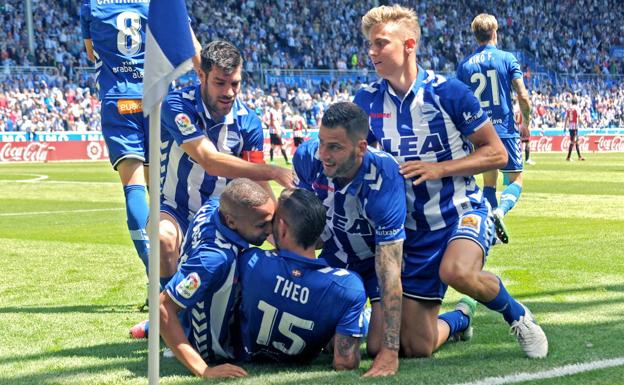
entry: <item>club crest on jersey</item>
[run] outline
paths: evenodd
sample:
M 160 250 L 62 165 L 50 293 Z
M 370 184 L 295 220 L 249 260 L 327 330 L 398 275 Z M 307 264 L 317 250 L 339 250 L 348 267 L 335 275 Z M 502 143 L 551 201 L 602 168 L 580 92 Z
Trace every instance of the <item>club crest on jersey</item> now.
M 466 215 L 461 218 L 459 228 L 468 229 L 476 231 L 480 228 L 481 217 L 477 215 L 473 214 L 468 214 L 470 215 Z
M 195 272 L 190 274 L 176 286 L 176 290 L 178 294 L 187 299 L 191 298 L 200 286 L 201 282 L 199 275 Z
M 295 269 L 292 270 L 291 273 L 292 276 L 297 278 L 302 276 L 302 274 L 301 270 L 295 268 Z
M 189 135 L 195 132 L 196 130 L 195 126 L 192 123 L 190 118 L 187 114 L 183 113 L 180 113 L 175 116 L 175 121 L 176 125 L 180 131 L 183 135 Z

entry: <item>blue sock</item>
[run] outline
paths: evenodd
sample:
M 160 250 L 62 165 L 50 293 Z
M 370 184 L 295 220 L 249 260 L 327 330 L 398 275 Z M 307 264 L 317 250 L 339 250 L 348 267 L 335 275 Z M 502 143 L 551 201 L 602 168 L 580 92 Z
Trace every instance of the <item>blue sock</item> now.
M 149 209 L 146 197 L 146 190 L 145 186 L 139 185 L 128 185 L 124 187 L 125 199 L 126 203 L 127 223 L 130 235 L 139 257 L 143 263 L 147 273 L 149 254 L 149 241 L 145 227 L 149 216 Z
M 496 187 L 486 186 L 483 189 L 483 191 L 484 195 L 487 200 L 492 208 L 493 209 L 499 206 L 498 205 L 498 204 L 496 196 Z
M 168 282 L 170 281 L 173 276 L 168 276 L 166 277 L 160 277 L 160 291 L 163 291 Z
M 449 338 L 455 334 L 464 331 L 468 327 L 470 322 L 469 317 L 459 310 L 455 310 L 450 312 L 444 313 L 438 316 L 438 318 L 446 322 L 450 326 Z
M 494 311 L 501 313 L 509 325 L 514 321 L 519 320 L 519 318 L 525 314 L 525 310 L 507 291 L 499 277 L 499 292 L 493 300 L 487 303 L 478 301 L 488 308 Z
M 520 196 L 522 191 L 522 187 L 516 183 L 510 183 L 505 189 L 502 193 L 499 207 L 502 209 L 504 214 L 511 210 L 515 205 Z

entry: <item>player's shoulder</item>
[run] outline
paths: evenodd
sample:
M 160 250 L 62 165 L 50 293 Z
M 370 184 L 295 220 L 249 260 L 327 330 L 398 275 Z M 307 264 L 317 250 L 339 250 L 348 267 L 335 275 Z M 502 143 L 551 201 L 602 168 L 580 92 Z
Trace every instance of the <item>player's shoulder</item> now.
M 358 274 L 346 269 L 327 266 L 326 267 L 320 268 L 316 270 L 317 277 L 321 277 L 326 280 L 332 282 L 341 287 L 348 288 L 352 288 L 356 290 L 360 289 L 364 290 L 363 284 L 361 279 Z
M 190 111 L 194 110 L 194 106 L 196 98 L 196 94 L 197 90 L 196 85 L 187 87 L 171 91 L 165 97 L 163 101 L 163 108 L 176 108 L 178 109 L 183 108 Z
M 422 82 L 434 93 L 439 97 L 441 101 L 447 99 L 454 100 L 462 97 L 466 92 L 470 92 L 468 86 L 457 78 L 448 78 L 439 74 L 435 74 L 433 71 L 427 70 L 427 76 Z
M 237 97 L 232 108 L 237 120 L 241 123 L 243 127 L 247 127 L 253 124 L 261 126 L 261 120 L 255 111 L 253 110 Z
M 374 82 L 369 83 L 362 86 L 356 93 L 354 97 L 353 102 L 363 108 L 369 105 L 372 100 L 382 91 L 383 91 L 382 86 L 384 80 L 380 78 Z
M 311 164 L 315 161 L 317 152 L 318 152 L 319 142 L 317 138 L 313 138 L 304 142 L 298 146 L 293 157 L 296 161 Z
M 400 176 L 399 171 L 399 166 L 395 158 L 386 152 L 372 147 L 368 147 L 369 157 L 370 161 L 369 168 L 369 172 L 373 172 L 377 175 L 374 176 L 395 177 Z

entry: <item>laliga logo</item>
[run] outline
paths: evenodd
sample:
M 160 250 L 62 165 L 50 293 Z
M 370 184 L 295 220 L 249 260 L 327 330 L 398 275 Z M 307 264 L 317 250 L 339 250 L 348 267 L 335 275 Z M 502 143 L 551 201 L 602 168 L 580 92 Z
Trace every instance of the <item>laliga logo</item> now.
M 44 142 L 32 142 L 25 146 L 13 147 L 13 143 L 10 142 L 5 144 L 5 146 L 0 149 L 0 162 L 9 161 L 47 161 L 48 151 L 53 151 L 55 148 Z
M 96 160 L 101 159 L 102 155 L 103 152 L 102 147 L 98 142 L 90 142 L 87 146 L 87 156 L 92 160 Z

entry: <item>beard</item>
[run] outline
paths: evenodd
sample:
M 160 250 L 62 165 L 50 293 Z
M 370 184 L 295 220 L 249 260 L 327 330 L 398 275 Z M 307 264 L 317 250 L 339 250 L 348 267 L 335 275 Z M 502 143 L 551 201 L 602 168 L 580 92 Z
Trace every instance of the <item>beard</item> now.
M 351 171 L 356 164 L 356 153 L 355 148 L 351 155 L 341 164 L 336 166 L 335 170 L 333 173 L 325 171 L 326 176 L 332 178 L 340 178 L 350 174 Z
M 207 89 L 202 89 L 202 98 L 213 120 L 220 120 L 230 112 L 233 106 L 234 98 L 230 99 L 228 98 L 224 98 L 214 97 L 209 94 Z M 229 102 L 229 104 L 224 104 L 221 102 Z

